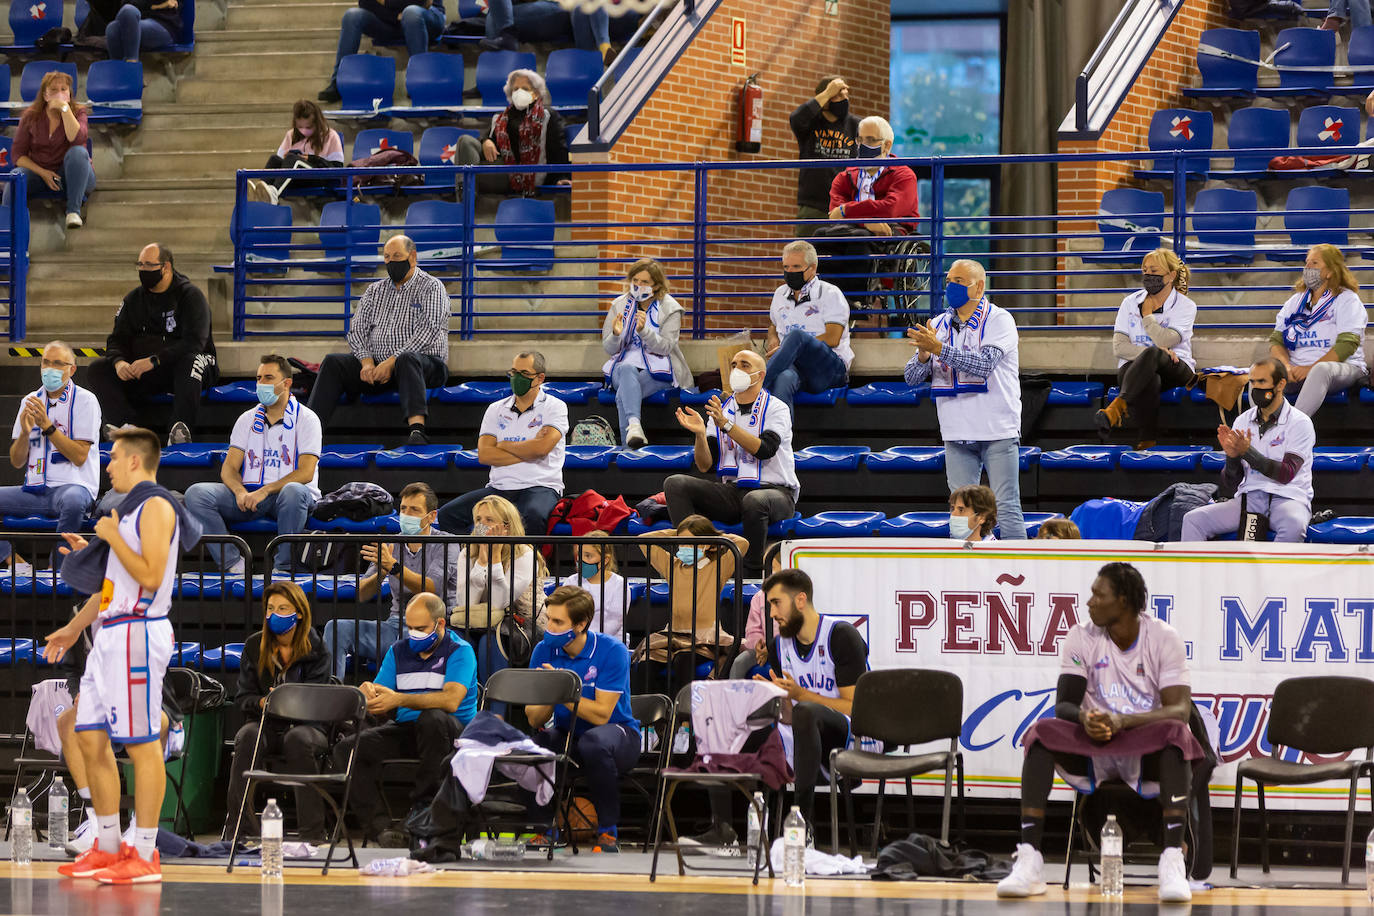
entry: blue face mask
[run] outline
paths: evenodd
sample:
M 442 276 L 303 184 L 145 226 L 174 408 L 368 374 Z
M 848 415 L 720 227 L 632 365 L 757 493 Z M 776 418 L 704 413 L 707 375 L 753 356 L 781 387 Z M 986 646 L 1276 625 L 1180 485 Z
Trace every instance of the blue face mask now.
M 55 368 L 43 368 L 41 372 L 42 384 L 46 391 L 54 393 L 58 391 L 64 387 L 66 383 L 63 371 Z
M 577 634 L 576 628 L 572 628 L 567 631 L 561 632 L 546 631 L 542 638 L 542 643 L 552 650 L 560 650 L 566 648 L 569 643 L 574 639 Z
M 970 298 L 968 285 L 952 282 L 947 282 L 944 289 L 945 304 L 951 309 L 957 310 L 966 304 Z
M 585 561 L 580 563 L 581 579 L 588 580 L 599 574 L 601 568 L 599 563 L 592 562 L 590 563 Z
M 402 535 L 409 536 L 415 536 L 420 535 L 424 527 L 422 518 L 403 514 L 399 514 L 398 518 L 400 531 Z
M 258 383 L 256 386 L 256 395 L 259 403 L 265 406 L 271 406 L 279 400 L 280 396 L 272 384 Z
M 410 627 L 408 631 L 408 645 L 413 652 L 420 653 L 427 651 L 437 643 L 440 634 L 437 628 L 428 634 Z
M 283 635 L 294 629 L 297 624 L 298 619 L 295 614 L 277 614 L 273 613 L 268 615 L 267 620 L 267 627 L 270 632 L 278 636 Z
M 699 548 L 687 545 L 677 547 L 676 554 L 676 558 L 685 566 L 691 567 L 696 565 L 698 561 Z
M 951 538 L 959 540 L 966 540 L 970 535 L 972 530 L 969 518 L 965 516 L 960 516 L 951 514 L 949 518 L 949 533 Z

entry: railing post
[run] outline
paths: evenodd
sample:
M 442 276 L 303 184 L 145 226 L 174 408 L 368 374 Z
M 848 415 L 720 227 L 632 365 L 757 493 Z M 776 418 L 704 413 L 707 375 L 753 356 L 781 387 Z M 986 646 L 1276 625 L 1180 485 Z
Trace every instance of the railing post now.
M 1173 216 L 1172 237 L 1174 253 L 1180 258 L 1186 258 L 1187 216 L 1187 159 L 1182 151 L 1174 150 L 1173 155 L 1174 159 L 1173 164 L 1172 189 L 1173 197 Z
M 246 247 L 244 243 L 244 215 L 242 211 L 242 205 L 245 199 L 246 182 L 242 169 L 235 172 L 235 191 L 231 230 L 234 247 L 231 338 L 236 341 L 243 340 L 246 334 Z
M 352 231 L 353 189 L 354 174 L 351 170 L 345 177 L 345 204 L 343 232 L 344 281 L 343 290 L 343 332 L 346 339 L 351 327 L 352 279 Z
M 27 198 L 27 169 L 14 169 L 11 202 L 10 303 L 10 340 L 24 340 L 26 334 L 27 271 L 29 260 L 30 227 Z
M 475 284 L 475 204 L 477 193 L 475 168 L 463 165 L 457 176 L 462 183 L 462 199 L 464 210 L 464 240 L 462 266 L 460 340 L 471 340 L 475 335 L 475 318 L 476 306 L 474 296 Z
M 930 317 L 934 317 L 940 310 L 943 304 L 944 214 L 944 174 L 943 161 L 939 156 L 932 159 L 931 186 L 931 213 L 930 217 L 931 235 L 930 245 L 931 251 L 928 286 L 930 293 Z
M 600 95 L 598 87 L 593 85 L 587 92 L 587 108 L 588 112 L 587 129 L 587 137 L 590 142 L 599 142 L 600 138 L 601 119 L 600 110 Z
M 705 335 L 706 313 L 707 309 L 705 283 L 706 277 L 707 172 L 703 163 L 696 163 L 694 167 L 693 262 L 693 322 L 692 339 L 703 339 Z

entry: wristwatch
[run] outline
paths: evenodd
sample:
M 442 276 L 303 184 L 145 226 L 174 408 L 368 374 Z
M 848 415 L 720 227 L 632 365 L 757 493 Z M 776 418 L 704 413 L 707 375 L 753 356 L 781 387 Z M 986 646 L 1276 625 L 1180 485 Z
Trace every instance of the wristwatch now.
M 56 423 L 51 423 L 46 429 L 41 430 L 41 434 L 45 437 L 50 437 L 57 429 Z
M 734 427 L 736 425 L 735 420 L 731 419 L 725 425 L 721 427 L 721 431 L 728 434 Z
M 396 559 L 388 571 L 388 574 L 399 578 L 402 572 L 402 565 L 400 561 Z

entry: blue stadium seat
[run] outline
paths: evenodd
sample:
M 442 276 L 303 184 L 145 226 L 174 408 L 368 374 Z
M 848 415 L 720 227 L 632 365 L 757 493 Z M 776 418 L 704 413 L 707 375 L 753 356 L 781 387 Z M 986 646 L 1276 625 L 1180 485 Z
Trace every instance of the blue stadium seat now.
M 795 512 L 791 518 L 770 523 L 767 536 L 771 539 L 788 538 L 793 532 L 795 524 L 801 517 L 800 512 Z M 724 523 L 714 519 L 712 523 L 721 533 L 743 536 L 743 523 Z
M 0 641 L 0 667 L 8 667 L 23 663 L 31 663 L 35 660 L 34 640 L 30 638 L 2 637 Z
M 760 586 L 753 583 L 746 582 L 742 584 L 741 595 L 742 602 L 747 608 L 756 593 L 760 590 Z M 732 603 L 734 599 L 735 589 L 735 584 L 732 582 L 728 582 L 722 588 L 720 597 L 723 603 Z
M 589 403 L 591 396 L 599 390 L 601 386 L 596 382 L 556 381 L 543 383 L 542 389 L 568 404 L 575 405 L 583 405 Z
M 490 404 L 510 395 L 511 391 L 509 383 L 504 381 L 486 381 L 480 380 L 466 382 L 441 388 L 436 396 L 441 403 L 458 404 Z
M 1374 88 L 1374 26 L 1365 26 L 1352 29 L 1347 48 L 1348 65 L 1351 71 L 1351 83 L 1346 86 L 1337 87 L 1333 85 L 1327 88 L 1333 94 L 1347 93 L 1353 90 L 1367 91 Z
M 657 391 L 642 401 L 643 404 L 659 406 L 666 406 L 670 404 L 672 399 L 682 394 L 681 390 L 675 387 Z M 599 388 L 596 393 L 597 402 L 602 405 L 611 406 L 615 405 L 615 390 L 607 388 Z
M 87 97 L 92 103 L 92 107 L 87 120 L 93 122 L 136 124 L 142 121 L 143 68 L 140 62 L 102 60 L 91 63 L 87 73 Z
M 1340 447 L 1318 446 L 1313 449 L 1313 470 L 1328 473 L 1355 473 L 1366 467 L 1371 455 L 1371 449 L 1358 447 Z
M 266 260 L 281 261 L 290 259 L 292 253 L 289 247 L 292 241 L 293 214 L 290 205 L 253 201 L 245 201 L 235 207 L 242 207 L 242 234 L 233 232 L 237 221 L 232 214 L 230 223 L 231 235 L 235 247 L 245 249 L 247 258 L 251 260 Z M 254 392 L 251 400 L 257 400 Z
M 321 213 L 319 238 L 324 260 L 333 263 L 328 266 L 340 270 L 344 261 L 350 259 L 356 261 L 377 257 L 380 240 L 381 214 L 379 205 L 334 200 L 326 203 Z
M 185 598 L 191 598 L 202 597 L 216 599 L 223 597 L 227 584 L 227 579 L 222 578 L 219 574 L 207 571 L 203 576 L 197 573 L 179 573 L 176 589 L 178 595 Z
M 421 136 L 417 156 L 418 163 L 422 166 L 453 166 L 458 164 L 457 148 L 460 137 L 464 135 L 480 137 L 478 130 L 448 126 L 434 126 L 426 129 Z M 451 191 L 454 186 L 454 176 L 441 177 L 436 173 L 427 173 L 424 185 L 405 187 L 408 192 L 426 193 L 437 190 L 443 192 Z
M 826 511 L 807 518 L 798 519 L 794 524 L 792 534 L 796 537 L 862 537 L 871 536 L 876 533 L 879 523 L 885 520 L 885 513 L 878 511 Z
M 49 30 L 62 26 L 63 4 L 57 0 L 11 0 L 8 18 L 16 50 L 32 50 L 36 40 Z
M 1064 518 L 1061 513 L 1053 512 L 1024 512 L 1023 516 L 1026 532 L 1026 537 L 1032 539 L 1036 538 L 1042 525 L 1048 520 Z M 1001 538 L 1000 525 L 995 530 L 996 535 Z
M 1162 471 L 1183 473 L 1196 471 L 1199 466 L 1201 455 L 1201 451 L 1186 449 L 1155 448 L 1144 451 L 1129 451 L 1122 454 L 1119 459 L 1119 466 L 1123 471 L 1152 472 Z
M 1098 402 L 1102 398 L 1104 387 L 1102 383 L 1095 382 L 1053 381 L 1047 404 L 1057 406 L 1090 406 Z
M 1148 502 L 1106 498 L 1089 500 L 1074 509 L 1069 518 L 1078 526 L 1082 539 L 1098 539 L 1129 540 L 1133 538 L 1135 528 Z
M 300 577 L 300 584 L 303 589 L 309 589 L 308 594 L 313 593 L 313 598 L 317 601 L 357 601 L 357 579 L 351 576 L 319 576 L 314 578 L 306 577 Z
M 1189 395 L 1188 389 L 1180 386 L 1160 391 L 1159 402 L 1166 405 L 1177 405 L 1183 402 Z M 1120 389 L 1116 386 L 1111 386 L 1106 393 L 1106 399 L 1109 403 L 1119 395 Z
M 1258 94 L 1268 96 L 1327 95 L 1326 87 L 1332 80 L 1331 68 L 1336 65 L 1336 32 L 1308 28 L 1290 28 L 1281 30 L 1276 37 L 1274 47 L 1279 50 L 1273 55 L 1273 63 L 1279 67 L 1326 68 L 1324 72 L 1320 70 L 1301 70 L 1279 69 L 1279 87 L 1259 87 Z
M 1038 466 L 1043 452 L 1039 447 L 1027 446 L 1020 446 L 1018 460 L 1019 470 L 1023 472 L 1028 471 L 1031 467 Z
M 171 656 L 170 664 L 175 667 L 196 667 L 201 659 L 202 644 L 198 642 L 180 641 L 175 644 L 174 650 Z
M 1270 260 L 1305 261 L 1306 249 L 1316 244 L 1327 243 L 1342 247 L 1348 246 L 1350 194 L 1348 189 L 1343 187 L 1308 186 L 1295 188 L 1289 192 L 1285 205 L 1284 222 L 1293 247 L 1301 250 L 1285 251 L 1271 251 L 1266 254 Z
M 406 234 L 415 242 L 419 260 L 461 258 L 464 239 L 464 222 L 465 208 L 463 204 L 440 200 L 424 200 L 411 203 L 405 213 Z
M 510 270 L 547 272 L 553 267 L 555 206 L 553 201 L 524 198 L 506 198 L 498 204 L 493 230 L 501 249 L 500 258 L 478 260 L 474 266 L 479 269 L 505 271 Z
M 61 62 L 46 60 L 26 63 L 21 73 L 20 82 L 20 98 L 25 104 L 33 101 L 40 87 L 43 76 L 50 71 L 59 70 L 68 74 L 72 81 L 72 97 L 76 99 L 78 92 L 77 68 L 75 62 Z
M 256 383 L 252 380 L 242 380 L 212 387 L 206 391 L 204 397 L 207 402 L 216 403 L 224 403 L 257 404 Z
M 90 9 L 88 0 L 77 0 L 74 10 L 74 22 L 76 29 L 79 29 L 85 22 L 89 15 Z
M 452 458 L 455 468 L 478 470 L 487 468 L 477 458 L 477 453 L 475 449 L 464 449 L 453 454 Z
M 1360 137 L 1360 112 L 1359 108 L 1328 105 L 1306 107 L 1300 114 L 1293 146 L 1300 148 L 1329 146 L 1336 147 L 1358 145 Z M 1298 172 L 1296 176 L 1302 176 L 1304 172 Z
M 1183 95 L 1198 98 L 1241 98 L 1254 96 L 1258 81 L 1258 62 L 1260 58 L 1260 36 L 1258 31 L 1224 28 L 1204 30 L 1200 36 L 1197 65 L 1202 81 L 1202 86 L 1184 88 Z M 1203 48 L 1212 48 L 1244 60 L 1211 53 Z
M 1223 452 L 1212 450 L 1201 452 L 1199 466 L 1201 471 L 1208 473 L 1220 473 L 1225 464 L 1226 457 Z
M 671 522 L 666 519 L 662 520 L 651 525 L 647 524 L 635 513 L 628 519 L 627 526 L 629 535 L 634 536 L 638 536 L 649 532 L 667 530 L 671 528 Z
M 361 445 L 351 444 L 326 446 L 320 451 L 319 468 L 366 468 L 372 463 L 373 453 L 381 449 L 381 444 L 373 444 Z
M 618 469 L 625 470 L 656 471 L 681 471 L 690 469 L 693 464 L 693 446 L 680 446 L 648 445 L 633 451 L 621 451 L 616 455 L 615 464 Z
M 227 526 L 230 531 L 237 534 L 269 534 L 274 535 L 278 533 L 278 526 L 274 517 L 264 517 L 233 523 Z
M 800 390 L 796 392 L 794 405 L 833 406 L 839 401 L 843 399 L 847 393 L 847 387 L 837 387 L 816 393 L 805 392 Z
M 1235 152 L 1232 169 L 1224 170 L 1213 167 L 1209 174 L 1214 178 L 1250 179 L 1267 177 L 1269 173 L 1269 161 L 1276 156 L 1282 155 L 1291 147 L 1290 138 L 1292 127 L 1290 114 L 1286 109 L 1255 107 L 1247 107 L 1232 112 L 1227 125 L 1227 139 L 1228 149 Z
M 1148 133 L 1148 142 L 1150 151 L 1197 150 L 1210 150 L 1213 146 L 1213 117 L 1212 112 L 1179 108 L 1159 110 L 1153 115 Z M 1152 169 L 1135 170 L 1136 178 L 1173 178 L 1173 159 L 1155 159 Z M 1204 178 L 1210 166 L 1207 156 L 1188 157 L 1185 164 L 1187 178 Z
M 544 77 L 553 105 L 559 108 L 586 108 L 588 92 L 600 78 L 604 70 L 603 56 L 598 51 L 569 48 L 560 48 L 549 53 L 545 63 Z
M 617 451 L 615 447 L 601 446 L 570 445 L 565 447 L 564 468 L 604 470 L 609 468 Z
M 338 533 L 392 533 L 399 532 L 399 524 L 397 514 L 391 514 L 358 521 L 342 517 L 327 521 L 310 518 L 306 528 L 311 531 Z
M 244 644 L 240 642 L 226 644 L 221 647 L 202 650 L 201 658 L 203 669 L 210 670 L 239 671 Z
M 895 517 L 886 519 L 878 523 L 877 532 L 878 536 L 887 537 L 947 538 L 949 534 L 948 524 L 949 516 L 947 512 L 913 512 L 905 512 Z
M 873 382 L 849 390 L 846 396 L 846 402 L 852 406 L 916 406 L 928 395 L 930 387 L 928 382 L 914 388 L 901 381 L 897 382 Z
M 208 468 L 216 458 L 216 453 L 223 453 L 228 446 L 222 444 L 188 443 L 180 445 L 169 445 L 162 450 L 160 464 L 164 467 Z
M 1074 445 L 1063 449 L 1041 453 L 1039 461 L 1041 468 L 1053 470 L 1106 470 L 1116 467 L 1120 457 L 1129 447 L 1122 445 Z
M 405 86 L 412 110 L 406 113 L 413 116 L 420 113 L 412 109 L 437 109 L 436 115 L 452 108 L 461 108 L 463 104 L 464 80 L 464 61 L 460 55 L 432 52 L 427 52 L 409 58 L 405 73 Z
M 1374 517 L 1341 517 L 1308 526 L 1307 543 L 1358 545 L 1374 544 Z
M 1192 210 L 1193 227 L 1196 234 L 1196 247 L 1189 245 L 1190 259 L 1212 262 L 1250 263 L 1254 260 L 1255 233 L 1257 222 L 1258 200 L 1256 191 L 1231 188 L 1211 188 L 1198 191 Z
M 852 472 L 857 470 L 864 458 L 871 450 L 866 447 L 854 446 L 810 446 L 794 452 L 796 470 L 817 471 L 831 471 Z
M 414 154 L 414 137 L 413 132 L 380 128 L 371 128 L 359 131 L 354 140 L 352 155 L 353 160 L 361 159 L 386 149 L 399 149 Z
M 712 397 L 723 398 L 723 392 L 719 389 L 707 389 L 694 392 L 686 391 L 681 391 L 679 395 L 680 402 L 686 406 L 699 407 L 706 404 Z
M 452 460 L 452 452 L 462 450 L 457 446 L 438 444 L 408 446 L 397 449 L 377 451 L 373 458 L 376 467 L 380 469 L 386 468 L 436 470 L 448 467 Z
M 475 78 L 476 86 L 479 92 L 482 106 L 492 108 L 505 108 L 508 103 L 504 91 L 506 81 L 510 72 L 517 69 L 536 70 L 536 59 L 533 52 L 500 51 L 485 51 L 479 55 L 476 66 Z
M 35 514 L 31 515 L 3 515 L 3 525 L 6 530 L 19 531 L 56 532 L 58 523 L 56 517 Z
M 940 446 L 895 446 L 881 452 L 867 454 L 864 458 L 864 464 L 871 472 L 888 473 L 943 473 L 945 466 L 945 455 L 944 448 Z
M 1080 252 L 1080 258 L 1086 262 L 1104 262 L 1137 264 L 1145 254 L 1158 248 L 1164 222 L 1164 195 L 1160 192 L 1145 191 L 1129 188 L 1115 188 L 1104 193 L 1099 210 L 1098 230 L 1102 237 L 1102 252 Z
M 380 108 L 390 108 L 394 103 L 396 60 L 390 56 L 351 54 L 339 60 L 336 82 L 341 99 L 340 105 L 344 116 L 365 116 Z

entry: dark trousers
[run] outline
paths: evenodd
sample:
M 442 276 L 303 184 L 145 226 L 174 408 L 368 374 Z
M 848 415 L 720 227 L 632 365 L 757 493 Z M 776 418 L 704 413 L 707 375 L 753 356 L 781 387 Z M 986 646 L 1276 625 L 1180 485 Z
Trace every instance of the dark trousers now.
M 1067 773 L 1082 776 L 1092 773 L 1092 760 L 1086 756 L 1053 752 L 1037 741 L 1028 748 L 1023 764 L 1021 809 L 1044 810 L 1053 784 L 1056 765 Z M 1166 811 L 1166 823 L 1169 810 L 1182 809 L 1187 805 L 1165 800 L 1185 797 L 1191 792 L 1191 766 L 1178 747 L 1170 746 L 1141 757 L 1141 775 L 1144 780 L 1158 783 L 1160 787 L 1159 801 Z
M 461 734 L 462 726 L 454 716 L 436 708 L 420 711 L 419 718 L 409 722 L 388 721 L 342 740 L 334 751 L 335 767 L 341 771 L 347 766 L 348 756 L 356 742 L 357 746 L 349 804 L 364 830 L 371 830 L 383 806 L 380 781 L 382 763 L 386 760 L 402 758 L 418 758 L 419 762 L 410 796 L 412 806 L 418 803 L 429 804 L 448 771 L 444 762 L 453 752 L 453 742 Z
M 143 413 L 154 396 L 171 392 L 173 396 L 172 422 L 181 421 L 194 431 L 199 410 L 202 390 L 215 384 L 218 378 L 217 364 L 214 356 L 206 353 L 183 356 L 169 363 L 162 363 L 134 381 L 127 382 L 120 379 L 111 360 L 103 358 L 91 363 L 85 382 L 100 403 L 104 422 L 118 426 L 128 422 L 137 422 L 144 426 Z
M 818 703 L 802 702 L 794 705 L 791 712 L 794 741 L 793 755 L 795 796 L 797 804 L 808 823 L 812 822 L 814 793 L 823 766 L 827 764 L 831 750 L 845 747 L 849 739 L 850 725 L 848 717 L 834 709 Z
M 620 816 L 620 778 L 636 765 L 640 753 L 641 737 L 638 731 L 626 725 L 607 724 L 590 728 L 574 739 L 571 746 L 571 756 L 578 766 L 574 772 L 586 788 L 587 796 L 595 807 L 600 832 L 609 832 L 610 828 L 618 828 Z M 561 749 L 565 735 L 557 729 L 535 733 L 534 740 L 541 745 L 553 749 Z
M 1139 438 L 1143 440 L 1157 440 L 1161 390 L 1186 385 L 1194 377 L 1194 370 L 1184 361 L 1171 359 L 1170 352 L 1151 345 L 1118 370 L 1120 396 L 1126 401 L 1130 419 L 1137 426 Z
M 322 427 L 327 429 L 341 396 L 346 393 L 353 396 L 394 391 L 399 391 L 403 417 L 427 416 L 427 389 L 444 386 L 448 375 L 446 363 L 432 355 L 405 352 L 397 355 L 391 378 L 385 384 L 375 385 L 361 382 L 361 361 L 350 353 L 329 354 L 324 358 L 307 404 L 319 417 Z
M 861 224 L 842 224 L 819 228 L 810 239 L 822 260 L 820 271 L 826 279 L 840 288 L 850 302 L 867 297 L 871 275 L 876 272 L 876 255 L 880 255 L 885 247 Z
M 328 754 L 328 737 L 318 728 L 308 725 L 296 725 L 289 728 L 269 722 L 255 768 L 295 774 L 313 774 L 318 772 L 320 760 Z M 224 836 L 230 839 L 246 788 L 244 774 L 253 762 L 254 747 L 258 739 L 260 721 L 250 721 L 242 726 L 236 735 L 229 782 L 227 817 Z M 322 836 L 325 831 L 323 802 L 312 788 L 295 789 L 299 833 L 305 836 Z M 248 835 L 260 834 L 255 800 L 250 800 L 243 813 L 243 833 Z M 264 760 L 264 755 L 281 759 L 281 766 L 273 768 L 274 760 Z
M 743 488 L 731 483 L 710 480 L 690 475 L 673 475 L 665 481 L 665 496 L 672 524 L 678 525 L 688 516 L 698 513 L 712 520 L 730 524 L 741 523 L 749 546 L 744 559 L 744 577 L 761 577 L 769 523 L 789 519 L 794 513 L 795 501 L 790 490 L 776 487 Z
M 503 490 L 486 487 L 466 493 L 444 504 L 437 514 L 437 527 L 448 533 L 462 535 L 470 534 L 473 528 L 472 509 L 480 500 L 493 495 L 500 496 L 511 502 L 519 512 L 527 535 L 542 536 L 547 530 L 548 517 L 559 500 L 559 494 L 550 487 L 534 486 L 515 490 Z

